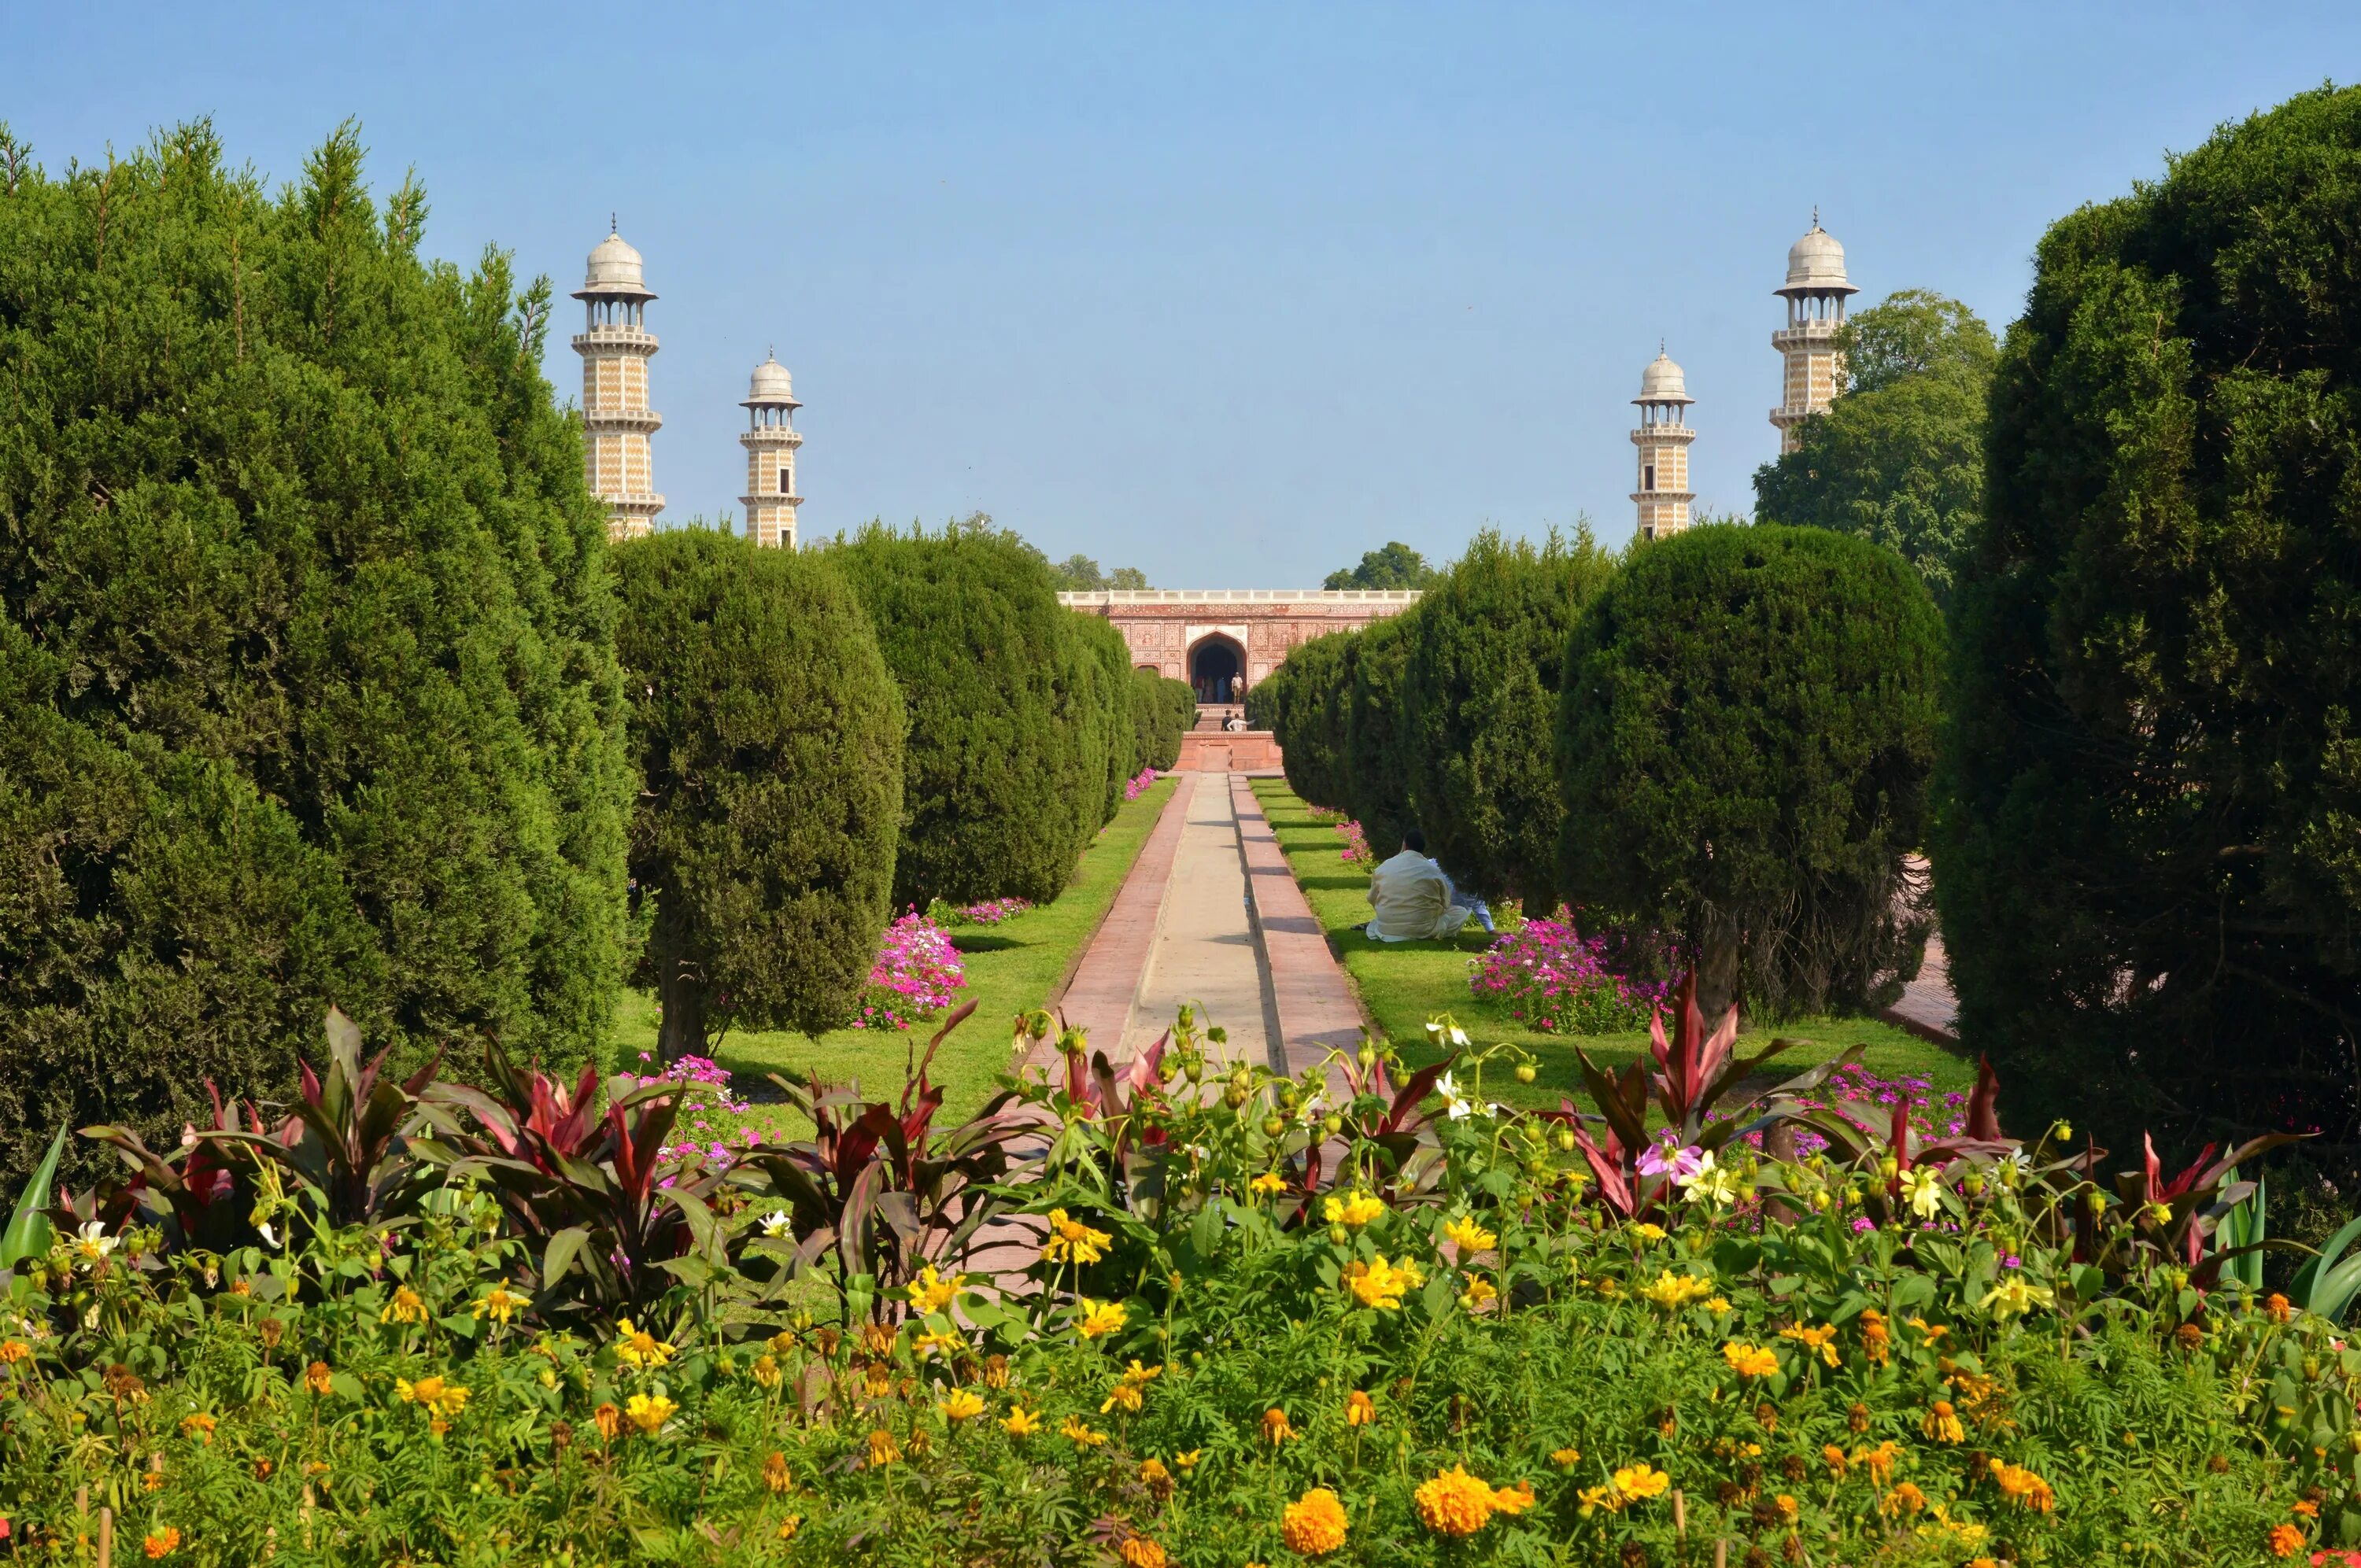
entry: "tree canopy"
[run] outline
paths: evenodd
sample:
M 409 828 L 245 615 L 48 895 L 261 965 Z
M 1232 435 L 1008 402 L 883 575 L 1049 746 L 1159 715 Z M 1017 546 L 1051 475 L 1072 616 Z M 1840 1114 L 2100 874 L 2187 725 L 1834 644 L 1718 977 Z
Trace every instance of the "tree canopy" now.
M 2318 1125 L 2350 1141 L 2361 1118 L 2352 1062 L 2361 1028 L 2361 89 L 2312 92 L 2219 132 L 2150 184 L 2060 220 L 2041 242 L 2026 315 L 2011 329 L 1993 394 L 1990 504 L 1961 560 L 1952 702 L 1933 850 L 1962 1030 L 2034 1103 L 2078 1103 L 2103 1139 L 2156 1127 Z
M 1364 554 L 1357 565 L 1331 572 L 1323 584 L 1325 590 L 1392 590 L 1425 588 L 1438 575 L 1419 552 L 1398 541 Z
M 211 126 L 193 122 L 126 156 L 50 177 L 12 154 L 0 204 L 0 1169 L 19 1169 L 58 1122 L 126 1121 L 153 1133 L 209 1117 L 203 1078 L 265 1098 L 290 1091 L 328 1003 L 409 1056 L 489 1033 L 556 1066 L 601 1050 L 624 969 L 624 827 L 631 792 L 602 513 L 584 487 L 580 441 L 539 370 L 551 298 L 544 283 L 520 286 L 497 250 L 467 270 L 418 256 L 427 203 L 414 182 L 374 199 L 351 126 L 327 138 L 283 189 L 226 164 Z
M 1110 571 L 1103 570 L 1097 562 L 1085 554 L 1077 553 L 1061 563 L 1054 564 L 1051 568 L 1059 592 L 1119 590 L 1146 590 L 1150 587 L 1144 573 L 1137 567 L 1118 566 Z
M 1897 551 L 1917 570 L 1940 605 L 1948 602 L 1954 583 L 1954 557 L 1981 516 L 1984 485 L 1983 443 L 1986 403 L 1997 351 L 1990 328 L 1961 303 L 1931 292 L 1911 289 L 1852 315 L 1840 334 L 1850 389 L 1798 429 L 1799 447 L 1756 470 L 1757 517 L 1762 521 L 1821 527 L 1866 538 Z

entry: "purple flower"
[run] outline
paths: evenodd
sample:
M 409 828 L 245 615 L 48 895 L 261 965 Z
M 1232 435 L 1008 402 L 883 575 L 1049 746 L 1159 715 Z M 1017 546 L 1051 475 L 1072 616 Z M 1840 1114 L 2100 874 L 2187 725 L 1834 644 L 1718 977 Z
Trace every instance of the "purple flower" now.
M 1637 1161 L 1637 1168 L 1642 1174 L 1653 1177 L 1670 1175 L 1676 1179 L 1689 1176 L 1703 1167 L 1704 1151 L 1697 1146 L 1679 1146 L 1668 1136 L 1658 1139 Z

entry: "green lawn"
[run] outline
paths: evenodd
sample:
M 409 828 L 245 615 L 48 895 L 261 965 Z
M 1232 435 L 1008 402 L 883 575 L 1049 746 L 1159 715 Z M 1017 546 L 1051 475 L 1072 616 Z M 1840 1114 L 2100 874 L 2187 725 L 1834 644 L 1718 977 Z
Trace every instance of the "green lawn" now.
M 983 1104 L 1011 1063 L 1011 1021 L 1017 1013 L 1043 1005 L 1071 972 L 1178 784 L 1169 776 L 1124 806 L 1082 857 L 1070 888 L 1055 903 L 1026 912 L 994 927 L 961 927 L 952 934 L 964 957 L 968 986 L 960 997 L 978 1003 L 976 1013 L 943 1045 L 932 1077 L 947 1092 L 939 1126 L 964 1116 Z M 785 1032 L 726 1034 L 713 1054 L 741 1092 L 768 1092 L 763 1074 L 793 1066 L 836 1082 L 857 1080 L 876 1097 L 899 1093 L 907 1047 L 922 1045 L 937 1025 L 929 1022 L 903 1032 L 844 1029 L 813 1036 Z M 627 996 L 620 1025 L 625 1060 L 654 1047 L 660 1015 L 652 994 L 638 992 Z M 781 1106 L 758 1105 L 750 1119 L 765 1135 L 799 1137 L 808 1132 Z
M 1602 1066 L 1620 1066 L 1647 1049 L 1645 1032 L 1568 1037 L 1530 1030 L 1497 1003 L 1474 998 L 1467 987 L 1471 963 L 1489 940 L 1473 925 L 1454 942 L 1373 943 L 1359 928 L 1369 917 L 1367 871 L 1342 860 L 1343 839 L 1279 779 L 1257 779 L 1252 784 L 1315 917 L 1323 924 L 1376 1027 L 1416 1063 L 1435 1059 L 1425 1040 L 1424 1025 L 1434 1013 L 1451 1013 L 1478 1046 L 1510 1042 L 1533 1053 L 1539 1075 L 1532 1086 L 1521 1084 L 1506 1072 L 1487 1073 L 1483 1087 L 1487 1096 L 1520 1106 L 1555 1107 L 1562 1093 L 1587 1105 L 1574 1052 L 1577 1045 Z M 1779 1060 L 1798 1069 L 1857 1044 L 1864 1046 L 1863 1064 L 1881 1076 L 1924 1075 L 1938 1092 L 1970 1089 L 1974 1078 L 1973 1063 L 1879 1019 L 1854 1017 L 1791 1021 L 1767 1032 L 1806 1040 Z

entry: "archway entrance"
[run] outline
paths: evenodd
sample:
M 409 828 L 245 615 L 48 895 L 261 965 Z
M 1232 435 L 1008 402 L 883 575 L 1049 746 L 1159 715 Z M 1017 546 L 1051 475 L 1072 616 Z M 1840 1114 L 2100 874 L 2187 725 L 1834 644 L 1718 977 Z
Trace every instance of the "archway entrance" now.
M 1237 679 L 1244 671 L 1243 650 L 1229 638 L 1216 634 L 1204 637 L 1191 651 L 1190 660 L 1191 682 L 1201 703 L 1225 703 L 1239 700 L 1235 694 Z

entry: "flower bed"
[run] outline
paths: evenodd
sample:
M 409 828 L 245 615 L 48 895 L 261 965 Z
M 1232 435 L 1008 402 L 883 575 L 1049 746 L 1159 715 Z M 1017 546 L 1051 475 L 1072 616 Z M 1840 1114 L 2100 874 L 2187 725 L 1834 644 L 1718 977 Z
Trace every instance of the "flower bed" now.
M 1501 933 L 1483 956 L 1470 961 L 1469 989 L 1475 997 L 1496 1003 L 1536 1031 L 1568 1034 L 1614 1033 L 1643 1028 L 1669 994 L 1667 983 L 1638 977 L 1618 967 L 1617 959 L 1635 954 L 1642 945 L 1622 933 L 1608 932 L 1584 938 L 1568 919 L 1533 919 Z
M 1124 798 L 1127 802 L 1136 800 L 1156 783 L 1159 775 L 1155 768 L 1148 766 L 1125 784 Z
M 929 916 L 912 910 L 887 927 L 854 1027 L 906 1030 L 948 1007 L 966 982 L 962 959 L 948 933 Z
M 956 906 L 938 899 L 928 907 L 928 917 L 937 925 L 949 927 L 997 926 L 1035 906 L 1031 901 L 1016 897 L 1007 897 Z

